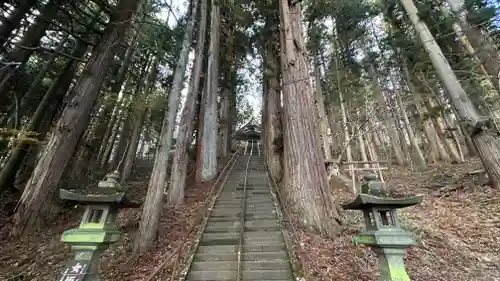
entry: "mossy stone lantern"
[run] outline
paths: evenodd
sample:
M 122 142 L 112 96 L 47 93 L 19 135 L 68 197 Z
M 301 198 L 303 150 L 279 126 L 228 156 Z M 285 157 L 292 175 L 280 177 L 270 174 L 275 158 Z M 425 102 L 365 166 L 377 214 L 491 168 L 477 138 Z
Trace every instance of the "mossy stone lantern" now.
M 363 211 L 366 228 L 365 231 L 355 238 L 355 242 L 370 246 L 379 258 L 380 276 L 379 281 L 411 281 L 406 271 L 403 259 L 406 248 L 415 245 L 415 241 L 410 234 L 402 229 L 398 219 L 396 210 L 421 203 L 423 196 L 421 195 L 405 198 L 392 198 L 388 196 L 386 185 L 374 176 L 366 176 L 360 192 L 353 202 L 343 205 L 344 209 L 357 210 Z
M 104 180 L 99 182 L 97 187 L 93 187 L 86 189 L 71 190 L 61 189 L 59 194 L 61 199 L 76 202 L 87 205 L 78 228 L 67 230 L 63 233 L 62 241 L 72 245 L 72 249 L 75 253 L 74 257 L 63 270 L 57 280 L 60 281 L 99 281 L 98 271 L 101 254 L 110 244 L 119 240 L 121 233 L 115 223 L 119 208 L 133 208 L 141 206 L 128 200 L 125 190 L 119 183 L 119 176 L 117 172 L 106 175 Z

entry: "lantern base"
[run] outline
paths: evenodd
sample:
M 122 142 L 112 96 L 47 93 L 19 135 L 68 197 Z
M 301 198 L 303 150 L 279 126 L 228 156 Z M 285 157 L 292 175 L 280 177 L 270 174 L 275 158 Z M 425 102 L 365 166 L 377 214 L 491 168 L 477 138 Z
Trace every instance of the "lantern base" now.
M 71 248 L 75 253 L 74 257 L 71 261 L 67 263 L 66 268 L 62 271 L 62 275 L 56 281 L 102 281 L 98 273 L 100 262 L 101 255 L 103 251 L 108 247 L 106 246 L 93 246 L 75 245 Z
M 385 248 L 373 247 L 372 250 L 378 255 L 379 261 L 380 274 L 379 281 L 411 281 L 406 271 L 403 258 L 405 253 L 405 248 Z
M 410 233 L 407 232 L 400 229 L 386 229 L 382 230 L 369 230 L 363 232 L 355 238 L 355 242 L 360 244 L 364 244 L 371 247 L 388 248 L 407 248 L 411 246 L 415 245 L 415 241 Z

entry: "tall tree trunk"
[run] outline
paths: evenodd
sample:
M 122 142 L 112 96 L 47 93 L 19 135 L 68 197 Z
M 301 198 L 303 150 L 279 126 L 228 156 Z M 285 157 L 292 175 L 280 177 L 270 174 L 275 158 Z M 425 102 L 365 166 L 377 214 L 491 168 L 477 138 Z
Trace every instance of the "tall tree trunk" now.
M 444 121 L 441 115 L 441 111 L 433 118 L 434 126 L 437 131 L 438 135 L 439 135 L 446 146 L 449 154 L 451 156 L 452 162 L 460 163 L 461 161 L 459 153 L 456 146 L 455 145 L 447 136 L 446 132 L 444 128 Z M 434 112 L 437 105 L 434 99 L 434 97 L 429 97 L 427 100 L 428 107 Z
M 121 178 L 122 184 L 126 181 L 130 175 L 138 149 L 138 146 L 146 115 L 148 111 L 148 103 L 147 99 L 154 85 L 156 78 L 160 61 L 160 54 L 155 57 L 155 58 L 151 65 L 144 90 L 143 96 L 135 105 L 134 117 L 134 121 L 132 133 L 125 160 L 122 172 Z
M 434 163 L 441 159 L 446 161 L 449 160 L 449 156 L 445 150 L 444 147 L 439 139 L 431 120 L 428 115 L 426 108 L 422 104 L 422 98 L 419 91 L 414 84 L 408 70 L 407 62 L 405 57 L 402 57 L 402 66 L 403 72 L 405 76 L 406 82 L 412 94 L 412 96 L 418 117 L 418 119 L 422 122 L 423 130 L 429 144 L 430 150 L 428 155 L 430 158 L 430 162 Z
M 110 123 L 110 132 L 109 139 L 104 143 L 103 141 L 103 146 L 101 147 L 103 152 L 100 158 L 100 168 L 104 169 L 109 163 L 109 159 L 111 155 L 112 151 L 115 146 L 116 139 L 118 135 L 122 121 L 125 120 L 128 108 L 130 104 L 129 100 L 131 97 L 124 96 L 121 106 L 117 110 L 115 122 Z
M 114 153 L 110 156 L 111 160 L 109 164 L 109 170 L 114 171 L 118 171 L 121 160 L 124 156 L 125 151 L 128 147 L 129 143 L 131 119 L 128 112 L 126 112 L 122 122 L 121 128 L 119 132 L 119 136 Z
M 184 202 L 184 195 L 189 157 L 188 152 L 190 146 L 193 138 L 193 129 L 196 110 L 196 106 L 200 93 L 199 89 L 200 83 L 200 76 L 203 64 L 203 52 L 205 45 L 207 29 L 207 0 L 201 0 L 200 7 L 200 17 L 195 52 L 195 56 L 188 93 L 181 117 L 175 150 L 172 163 L 172 171 L 169 186 L 169 202 L 177 207 Z
M 461 26 L 458 21 L 456 21 L 452 23 L 452 27 L 453 31 L 454 31 L 463 47 L 469 55 L 471 57 L 478 63 L 481 70 L 485 75 L 491 83 L 493 86 L 497 88 L 497 92 L 499 90 L 498 85 L 497 85 L 492 81 L 490 76 L 487 71 L 482 64 L 482 62 L 476 54 L 476 52 L 474 48 L 469 40 L 465 35 Z M 449 17 L 449 8 L 447 7 L 443 4 L 439 3 L 440 5 L 440 9 L 443 15 L 447 18 Z
M 136 109 L 133 116 L 133 122 L 132 131 L 129 143 L 127 149 L 120 180 L 122 184 L 126 182 L 129 177 L 131 173 L 134 162 L 138 149 L 140 137 L 143 127 L 144 120 L 146 112 L 146 106 L 143 100 L 140 105 L 136 105 Z
M 106 95 L 103 104 L 104 107 L 102 112 L 97 120 L 95 128 L 93 128 L 92 133 L 87 141 L 90 144 L 87 146 L 93 150 L 86 150 L 82 159 L 83 161 L 88 162 L 79 164 L 80 167 L 94 166 L 97 165 L 102 158 L 112 132 L 113 127 L 117 117 L 116 110 L 123 98 L 118 97 L 122 88 L 127 89 L 127 79 L 128 70 L 133 61 L 138 41 L 138 36 L 135 32 L 131 43 L 124 53 L 119 54 L 124 56 L 121 64 L 117 71 L 116 78 L 110 85 L 110 93 L 107 97 Z M 98 151 L 93 152 L 94 149 Z
M 149 55 L 144 61 L 142 66 L 138 77 L 135 82 L 135 87 L 134 91 L 131 96 L 130 106 L 126 106 L 123 121 L 122 128 L 120 132 L 120 136 L 117 147 L 118 148 L 116 152 L 113 156 L 110 165 L 110 169 L 114 170 L 118 170 L 119 161 L 124 157 L 125 152 L 131 144 L 129 139 L 131 135 L 130 128 L 131 130 L 131 123 L 133 119 L 130 117 L 131 113 L 130 111 L 132 106 L 138 103 L 140 92 L 144 84 L 144 79 L 145 79 L 150 61 Z M 141 126 L 142 128 L 142 121 Z
M 34 51 L 34 48 L 38 46 L 47 29 L 49 28 L 51 21 L 57 14 L 60 5 L 66 1 L 64 0 L 50 0 L 40 11 L 40 15 L 36 18 L 34 23 L 29 27 L 16 47 L 11 51 L 5 54 L 5 60 L 10 63 L 0 69 L 0 106 L 5 106 L 8 100 L 8 92 L 19 72 L 17 67 L 24 65 L 28 60 Z M 22 95 L 16 98 L 21 99 Z
M 31 105 L 36 104 L 40 101 L 42 97 L 38 99 L 34 97 L 40 90 L 43 79 L 46 77 L 47 72 L 53 68 L 56 54 L 50 54 L 48 59 L 45 63 L 41 70 L 36 75 L 28 90 L 21 100 L 18 110 L 13 114 L 9 118 L 6 123 L 7 127 L 18 128 L 20 124 L 13 124 L 15 123 L 19 123 L 19 121 L 15 122 L 16 120 L 20 120 L 20 118 L 27 115 L 27 113 L 32 111 L 33 109 Z M 64 46 L 68 39 L 67 35 L 59 44 L 55 51 L 59 52 L 63 50 Z M 11 107 L 12 108 L 16 107 L 13 104 Z
M 175 71 L 171 90 L 168 96 L 168 105 L 166 109 L 161 131 L 160 135 L 159 146 L 157 150 L 145 202 L 144 201 L 139 232 L 136 238 L 134 249 L 136 253 L 145 251 L 154 241 L 157 234 L 162 208 L 162 201 L 165 183 L 167 175 L 167 169 L 172 141 L 174 125 L 180 101 L 180 94 L 182 89 L 187 63 L 188 57 L 193 35 L 193 29 L 196 18 L 196 14 L 198 5 L 198 1 L 193 1 L 191 17 L 185 30 L 182 46 Z
M 401 90 L 396 85 L 394 77 L 390 75 L 391 82 L 396 90 L 396 99 L 398 106 L 401 110 L 401 112 L 405 126 L 407 132 L 412 146 L 416 154 L 417 166 L 421 168 L 425 168 L 427 166 L 425 158 L 420 148 L 419 144 L 409 120 L 408 115 L 405 104 L 404 104 L 401 96 L 402 94 Z
M 463 32 L 464 32 L 475 51 L 474 53 L 480 61 L 482 65 L 489 75 L 489 77 L 497 91 L 500 91 L 500 52 L 493 42 L 483 34 L 487 31 L 481 29 L 479 26 L 471 26 L 467 19 L 467 12 L 463 6 L 463 2 L 459 0 L 448 0 L 449 6 L 458 19 L 458 21 Z
M 109 146 L 109 143 L 113 136 L 114 128 L 116 127 L 116 123 L 120 121 L 119 119 L 120 115 L 120 110 L 124 102 L 125 98 L 123 94 L 116 102 L 111 102 L 112 104 L 107 106 L 113 106 L 113 107 L 109 116 L 109 120 L 103 119 L 99 120 L 104 124 L 96 124 L 98 129 L 101 125 L 105 126 L 106 131 L 100 140 L 99 138 L 102 134 L 95 134 L 92 138 L 98 138 L 95 143 L 97 144 L 99 142 L 100 144 L 97 156 L 93 163 L 97 168 L 102 163 L 106 153 Z M 96 133 L 101 133 L 101 130 L 96 129 Z M 106 111 L 105 107 L 104 111 Z M 102 118 L 104 118 L 105 114 Z M 102 113 L 108 113 L 104 112 Z
M 45 133 L 49 129 L 40 126 L 43 122 L 43 120 L 48 120 L 49 124 L 51 123 L 57 110 L 58 105 L 62 104 L 65 95 L 74 77 L 79 61 L 73 60 L 69 60 L 61 70 L 57 78 L 56 78 L 38 106 L 32 118 L 30 123 L 26 129 L 28 131 L 34 131 L 38 133 Z M 7 162 L 0 172 L 0 191 L 13 182 L 12 181 L 24 158 L 29 146 L 29 144 L 25 142 L 20 142 L 13 151 Z M 83 57 L 88 46 L 82 41 L 78 40 L 74 50 L 71 55 L 77 58 Z M 34 157 L 37 155 L 32 153 L 31 156 Z
M 225 30 L 226 44 L 225 53 L 226 61 L 228 65 L 225 71 L 225 76 L 223 88 L 221 92 L 220 99 L 219 128 L 219 135 L 217 144 L 218 148 L 218 155 L 225 157 L 230 149 L 228 138 L 231 138 L 230 133 L 229 115 L 230 113 L 230 98 L 233 93 L 232 80 L 231 76 L 233 72 L 232 70 L 234 62 L 233 61 L 233 51 L 234 39 L 233 30 L 234 26 L 232 17 L 227 20 L 229 21 L 226 32 Z M 226 13 L 231 17 L 230 13 Z
M 303 33 L 300 2 L 293 2 L 285 0 L 280 0 L 281 36 L 284 55 L 281 59 L 283 84 L 284 163 L 283 185 L 286 189 L 288 196 L 293 202 L 298 211 L 302 221 L 306 225 L 314 228 L 321 233 L 332 236 L 337 235 L 340 229 L 339 213 L 330 195 L 326 170 L 321 152 L 321 148 L 318 133 L 316 129 L 316 122 L 314 104 L 314 95 L 308 71 L 308 63 L 306 57 L 306 50 Z
M 82 73 L 73 89 L 74 97 L 72 101 L 65 109 L 57 125 L 57 129 L 52 135 L 25 189 L 16 209 L 15 218 L 14 234 L 21 234 L 30 229 L 34 224 L 44 203 L 48 198 L 50 191 L 56 188 L 63 172 L 71 157 L 82 134 L 90 122 L 90 114 L 97 98 L 106 74 L 109 68 L 118 46 L 122 41 L 137 6 L 138 0 L 121 0 L 113 12 L 110 21 L 98 45 L 94 50 Z
M 20 0 L 15 7 L 12 13 L 8 17 L 4 18 L 0 27 L 0 50 L 3 45 L 7 42 L 12 32 L 16 29 L 20 27 L 21 21 L 23 18 L 29 11 L 38 1 L 32 0 Z
M 337 84 L 341 115 L 342 115 L 342 130 L 344 139 L 343 143 L 343 147 L 341 147 L 339 158 L 338 160 L 341 160 L 345 150 L 346 155 L 346 159 L 349 163 L 353 161 L 351 146 L 350 141 L 351 143 L 351 138 L 349 132 L 347 120 L 346 101 L 343 97 L 343 93 L 344 89 L 342 87 L 341 83 L 339 59 L 338 54 L 339 48 L 338 48 L 336 24 L 334 24 L 333 32 L 334 36 L 332 43 L 334 52 L 333 56 L 334 60 Z M 352 170 L 353 166 L 350 166 L 351 169 Z M 350 171 L 351 174 L 354 171 Z
M 394 127 L 395 121 L 391 114 L 390 114 L 386 108 L 386 103 L 381 89 L 378 83 L 377 75 L 374 66 L 370 63 L 368 67 L 368 72 L 372 82 L 373 89 L 375 93 L 379 109 L 381 110 L 384 117 L 384 123 L 386 128 L 395 154 L 396 160 L 398 165 L 403 166 L 405 163 L 404 155 L 402 149 L 401 144 L 398 138 L 398 132 Z
M 283 174 L 283 165 L 282 160 L 283 154 L 282 145 L 283 137 L 281 115 L 280 80 L 280 73 L 279 38 L 277 32 L 279 17 L 279 10 L 278 3 L 272 3 L 273 7 L 266 20 L 266 29 L 271 37 L 266 39 L 264 52 L 265 57 L 264 82 L 266 86 L 265 96 L 263 98 L 265 101 L 264 114 L 265 118 L 263 125 L 265 132 L 265 137 L 264 141 L 266 149 L 265 151 L 270 174 L 278 182 L 282 181 Z
M 220 26 L 220 7 L 217 2 L 213 2 L 211 9 L 211 18 L 210 39 L 209 54 L 207 70 L 206 86 L 202 100 L 203 109 L 202 122 L 202 131 L 200 147 L 199 159 L 197 159 L 196 178 L 198 182 L 208 182 L 215 178 L 217 171 L 217 97 L 218 89 L 219 67 L 219 48 Z
M 365 131 L 363 122 L 364 123 L 365 122 L 364 117 L 363 119 L 360 112 L 357 108 L 356 113 L 357 117 L 359 121 L 360 122 L 356 122 L 357 128 L 356 133 L 357 131 L 357 136 L 358 144 L 360 155 L 361 160 L 366 162 L 369 160 L 368 159 L 366 149 L 366 144 L 364 138 Z M 368 169 L 369 165 L 367 162 L 366 164 L 364 164 L 364 167 Z
M 466 127 L 466 133 L 470 134 L 471 139 L 475 146 L 488 174 L 493 186 L 498 187 L 500 182 L 500 137 L 491 131 L 492 127 L 490 120 L 480 115 L 477 109 L 473 104 L 468 96 L 465 92 L 446 59 L 439 46 L 430 32 L 426 24 L 419 18 L 418 11 L 412 0 L 400 0 L 416 29 L 425 49 L 428 52 L 436 72 L 446 88 L 452 103 L 456 110 L 459 117 L 467 122 Z
M 325 110 L 324 100 L 322 88 L 321 83 L 321 79 L 320 66 L 319 61 L 316 54 L 314 57 L 315 65 L 315 80 L 316 86 L 315 84 L 316 92 L 315 90 L 316 97 L 315 97 L 317 109 L 318 109 L 320 131 L 321 135 L 323 151 L 324 151 L 325 160 L 332 160 L 332 154 L 330 144 L 330 139 L 328 135 L 328 121 Z

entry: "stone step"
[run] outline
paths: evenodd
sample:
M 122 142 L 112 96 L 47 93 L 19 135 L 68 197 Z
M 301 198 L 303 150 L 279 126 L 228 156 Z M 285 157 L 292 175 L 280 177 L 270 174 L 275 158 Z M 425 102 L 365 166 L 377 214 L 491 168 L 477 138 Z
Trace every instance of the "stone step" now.
M 239 213 L 235 214 L 214 214 L 212 211 L 209 221 L 235 221 L 235 220 L 239 221 L 241 216 Z M 254 214 L 248 214 L 248 213 L 244 215 L 245 221 L 255 221 L 263 219 L 266 220 L 272 219 L 276 219 L 277 217 L 275 213 L 261 214 L 256 215 Z
M 285 270 L 290 268 L 289 260 L 283 259 L 279 260 L 258 261 L 254 260 L 241 260 L 241 268 L 243 271 L 248 270 Z M 193 262 L 190 269 L 194 271 L 209 271 L 216 270 L 220 271 L 237 269 L 238 264 L 237 255 L 235 260 L 227 261 L 197 261 Z
M 281 242 L 283 240 L 282 231 L 254 231 L 252 232 L 245 232 L 243 235 L 244 241 L 249 241 L 263 243 Z M 201 240 L 203 242 L 209 243 L 209 242 L 213 241 L 213 243 L 217 243 L 218 245 L 225 244 L 223 241 L 229 241 L 226 243 L 233 243 L 234 240 L 238 240 L 239 242 L 240 234 L 237 230 L 232 232 L 218 233 L 219 232 L 211 233 L 204 233 Z M 238 244 L 238 242 L 235 243 Z
M 269 201 L 265 200 L 254 201 L 252 200 L 246 200 L 244 205 L 248 208 L 262 208 L 260 207 L 267 208 L 274 208 L 274 204 L 270 199 Z M 242 201 L 240 200 L 231 200 L 233 201 L 228 201 L 216 202 L 215 207 L 216 208 L 232 208 L 241 207 L 242 205 Z
M 258 280 L 262 281 L 265 280 L 292 280 L 293 277 L 290 270 L 243 270 L 241 273 L 242 276 L 241 281 Z M 212 270 L 210 271 L 190 271 L 187 276 L 187 281 L 232 281 L 237 280 L 237 270 L 228 270 L 222 271 Z
M 252 211 L 250 212 L 257 211 L 267 211 L 271 212 L 276 209 L 275 208 L 273 204 L 269 203 L 262 203 L 248 204 L 248 203 L 244 205 L 247 212 Z M 219 211 L 228 210 L 241 210 L 241 209 L 243 205 L 236 202 L 236 203 L 227 204 L 223 205 L 222 204 L 214 206 L 213 210 L 221 210 Z
M 241 223 L 237 220 L 231 221 L 209 221 L 205 228 L 205 233 L 216 232 L 239 232 Z M 275 220 L 269 220 L 245 221 L 244 226 L 244 231 L 277 231 L 281 230 L 278 220 L 274 219 Z
M 201 242 L 197 250 L 197 254 L 202 253 L 200 254 L 208 253 L 216 255 L 225 254 L 235 254 L 238 250 L 238 243 L 231 245 L 201 245 Z M 286 252 L 286 249 L 284 243 L 277 244 L 262 244 L 258 245 L 254 244 L 243 244 L 243 251 L 245 254 L 265 252 L 279 252 L 281 251 Z
M 288 256 L 286 252 L 282 251 L 272 252 L 266 252 L 255 251 L 251 252 L 247 252 L 242 254 L 241 259 L 247 261 L 273 261 L 288 260 Z M 208 252 L 204 253 L 200 252 L 197 252 L 193 260 L 196 261 L 230 261 L 237 260 L 237 254 L 234 250 L 233 252 Z
M 270 193 L 269 196 L 260 196 L 262 195 L 256 196 L 248 196 L 245 201 L 248 203 L 246 204 L 264 203 L 273 204 L 274 202 L 272 199 Z M 224 199 L 219 198 L 216 202 L 216 204 L 233 204 L 240 203 L 242 202 L 240 201 L 244 199 Z

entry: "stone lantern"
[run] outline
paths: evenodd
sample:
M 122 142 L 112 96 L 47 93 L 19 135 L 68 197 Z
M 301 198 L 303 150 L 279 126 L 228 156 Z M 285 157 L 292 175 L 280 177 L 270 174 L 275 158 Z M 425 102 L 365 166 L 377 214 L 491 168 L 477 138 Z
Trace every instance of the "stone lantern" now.
M 411 281 L 406 271 L 403 259 L 406 248 L 415 245 L 415 241 L 410 234 L 402 229 L 395 210 L 422 203 L 422 195 L 406 198 L 392 198 L 388 196 L 386 185 L 380 181 L 374 176 L 366 176 L 360 192 L 353 202 L 343 205 L 344 209 L 357 210 L 363 211 L 366 230 L 354 239 L 359 243 L 370 246 L 377 255 L 379 259 L 380 275 L 379 281 Z
M 100 281 L 98 272 L 101 254 L 109 245 L 119 240 L 121 233 L 115 223 L 119 208 L 131 208 L 140 207 L 140 204 L 129 201 L 126 197 L 125 189 L 119 183 L 119 176 L 117 172 L 106 175 L 104 180 L 99 182 L 97 187 L 92 187 L 88 189 L 79 189 L 71 190 L 61 189 L 59 194 L 61 199 L 77 202 L 86 205 L 86 208 L 78 228 L 71 229 L 64 232 L 61 240 L 66 243 L 71 244 L 75 254 L 73 259 L 68 263 L 59 276 L 58 281 Z

